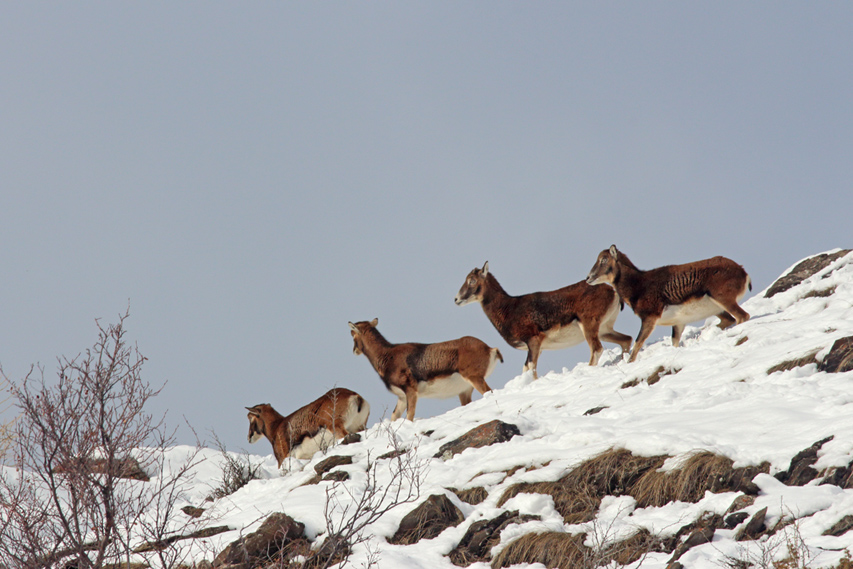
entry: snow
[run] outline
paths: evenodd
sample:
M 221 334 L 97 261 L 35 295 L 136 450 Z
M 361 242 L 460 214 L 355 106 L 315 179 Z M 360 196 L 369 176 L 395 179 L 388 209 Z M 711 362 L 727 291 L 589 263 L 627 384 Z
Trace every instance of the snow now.
M 207 508 L 200 525 L 227 525 L 234 530 L 197 542 L 180 542 L 193 560 L 208 559 L 238 537 L 255 530 L 269 513 L 282 511 L 305 524 L 309 539 L 323 535 L 326 527 L 324 508 L 328 491 L 336 492 L 341 505 L 346 505 L 369 485 L 368 461 L 374 463 L 378 486 L 388 485 L 395 460 L 376 460 L 396 445 L 413 449 L 423 473 L 419 500 L 396 507 L 367 528 L 373 549 L 379 547 L 379 568 L 455 568 L 444 555 L 454 548 L 472 523 L 513 509 L 542 519 L 507 527 L 493 553 L 526 532 L 559 531 L 587 534 L 588 546 L 595 532 L 607 528 L 606 540 L 623 539 L 644 528 L 656 535 L 669 536 L 707 512 L 724 514 L 738 493 L 707 494 L 697 504 L 671 503 L 659 508 L 639 508 L 632 497 L 605 497 L 593 523 L 565 525 L 549 496 L 521 493 L 498 508 L 497 503 L 504 490 L 517 482 L 554 481 L 585 460 L 613 447 L 623 447 L 640 456 L 671 455 L 663 470 L 677 468 L 680 460 L 699 449 L 731 457 L 737 467 L 770 462 L 770 472 L 753 479 L 762 492 L 746 511 L 750 515 L 767 506 L 770 525 L 784 516 L 794 519 L 816 567 L 836 564 L 844 549 L 853 546 L 853 531 L 838 538 L 821 534 L 853 510 L 853 491 L 814 482 L 802 487 L 785 486 L 771 475 L 787 469 L 793 456 L 819 440 L 835 435 L 819 452 L 818 469 L 849 464 L 853 459 L 853 372 L 835 374 L 818 372 L 815 364 L 767 374 L 773 365 L 813 353 L 821 361 L 837 338 L 853 335 L 853 254 L 849 254 L 794 288 L 766 300 L 760 291 L 742 304 L 752 319 L 726 330 L 718 330 L 715 317 L 685 330 L 680 348 L 672 347 L 668 339 L 647 345 L 633 364 L 621 358 L 618 348 L 605 351 L 597 368 L 582 362 L 534 381 L 529 373 L 508 380 L 504 386 L 469 404 L 436 417 L 376 423 L 364 433 L 361 443 L 336 447 L 309 460 L 289 459 L 279 471 L 272 455 L 248 457 L 263 476 L 233 494 L 212 503 L 203 501 L 221 477 L 221 452 L 203 449 L 181 504 Z M 431 494 L 446 494 L 467 517 L 464 522 L 433 539 L 406 546 L 387 544 L 403 516 Z M 467 450 L 445 461 L 434 457 L 441 445 L 494 418 L 517 425 L 522 433 L 506 443 Z M 685 566 L 698 569 L 724 566 L 725 556 L 750 555 L 744 548 L 761 546 L 734 541 L 734 530 L 718 530 L 712 542 L 689 550 L 680 560 Z M 303 485 L 328 453 L 353 455 L 354 464 L 340 467 L 351 475 L 347 482 Z M 487 489 L 489 497 L 476 507 L 461 501 L 446 488 L 466 489 L 481 486 Z M 178 468 L 193 449 L 180 446 L 167 451 L 165 469 Z M 641 564 L 646 569 L 664 569 L 670 554 L 651 554 Z M 368 548 L 363 543 L 354 549 L 352 564 L 357 567 L 367 563 Z M 661 367 L 671 372 L 651 387 L 643 381 Z M 807 293 L 837 287 L 831 296 L 804 298 Z M 585 411 L 603 406 L 602 412 L 584 416 Z M 624 383 L 639 379 L 637 386 L 622 388 Z M 499 385 L 502 369 L 491 377 Z

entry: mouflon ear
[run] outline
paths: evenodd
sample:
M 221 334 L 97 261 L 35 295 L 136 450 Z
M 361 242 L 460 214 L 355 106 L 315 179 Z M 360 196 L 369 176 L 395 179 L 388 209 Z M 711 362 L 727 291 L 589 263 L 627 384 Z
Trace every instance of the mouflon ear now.
M 615 260 L 617 257 L 617 255 L 618 251 L 614 243 L 609 249 L 610 254 Z
M 488 275 L 489 271 L 488 261 L 486 261 L 481 270 L 482 274 L 484 277 Z

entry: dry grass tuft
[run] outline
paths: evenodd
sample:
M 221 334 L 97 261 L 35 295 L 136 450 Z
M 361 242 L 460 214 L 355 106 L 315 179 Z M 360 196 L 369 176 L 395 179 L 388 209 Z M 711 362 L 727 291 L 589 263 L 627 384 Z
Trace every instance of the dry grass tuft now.
M 820 290 L 814 290 L 807 293 L 801 298 L 803 299 L 818 297 L 828 297 L 832 295 L 836 289 L 836 285 L 826 289 Z
M 491 565 L 493 569 L 508 567 L 521 563 L 541 563 L 550 569 L 577 569 L 588 566 L 587 560 L 591 557 L 591 551 L 583 545 L 584 534 L 575 535 L 559 532 L 547 532 L 545 533 L 529 533 L 506 546 L 493 561 Z
M 658 537 L 653 535 L 646 529 L 642 529 L 629 538 L 611 545 L 605 553 L 605 561 L 616 561 L 617 567 L 622 567 L 636 562 L 651 552 L 658 552 L 671 553 L 674 548 L 672 543 L 666 543 Z
M 450 489 L 462 501 L 472 505 L 476 505 L 482 503 L 488 496 L 488 491 L 482 487 L 475 487 L 467 489 L 461 490 Z
M 639 378 L 623 383 L 621 387 L 623 389 L 636 386 L 643 382 L 651 386 L 659 382 L 662 377 L 676 373 L 680 370 L 673 370 L 667 369 L 663 366 L 659 366 L 646 378 Z
M 767 463 L 757 467 L 732 468 L 733 461 L 727 457 L 707 451 L 693 453 L 677 470 L 662 473 L 657 469 L 647 471 L 630 490 L 630 494 L 636 499 L 640 508 L 651 506 L 662 506 L 672 501 L 696 502 L 703 498 L 706 491 L 718 492 L 723 491 L 744 491 L 748 493 L 754 493 L 751 481 L 759 472 L 766 472 L 768 468 Z
M 789 370 L 811 364 L 817 364 L 816 354 L 821 350 L 815 350 L 802 357 L 786 361 L 769 368 L 766 373 L 769 375 L 776 372 Z
M 521 493 L 537 493 L 549 495 L 554 499 L 555 508 L 563 517 L 566 523 L 581 523 L 592 520 L 602 497 L 608 495 L 620 496 L 630 492 L 626 491 L 648 470 L 659 468 L 667 457 L 663 456 L 649 457 L 638 457 L 624 449 L 611 449 L 584 462 L 557 481 L 516 484 L 507 488 L 497 504 L 501 506 L 513 497 Z

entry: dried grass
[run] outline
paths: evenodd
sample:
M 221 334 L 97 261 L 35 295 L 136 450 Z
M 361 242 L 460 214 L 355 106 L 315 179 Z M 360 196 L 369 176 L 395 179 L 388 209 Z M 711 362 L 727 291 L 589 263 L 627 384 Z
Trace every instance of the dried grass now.
M 740 491 L 753 492 L 751 480 L 757 473 L 768 470 L 768 465 L 764 464 L 758 467 L 732 468 L 733 461 L 727 457 L 707 451 L 700 451 L 689 456 L 678 469 L 664 473 L 657 469 L 649 470 L 633 485 L 629 492 L 637 501 L 640 508 L 651 506 L 662 506 L 672 501 L 696 502 L 703 498 L 706 491 L 716 492 L 725 491 Z
M 667 457 L 663 456 L 647 457 L 638 457 L 624 449 L 611 449 L 584 462 L 557 481 L 526 483 L 519 483 L 509 487 L 500 498 L 497 506 L 501 506 L 514 496 L 523 493 L 536 493 L 550 495 L 554 500 L 555 508 L 563 517 L 565 522 L 570 524 L 587 522 L 593 518 L 603 496 L 610 495 L 617 496 L 627 494 L 627 489 L 649 469 L 659 468 Z
M 482 503 L 488 496 L 488 491 L 483 487 L 475 487 L 462 490 L 451 489 L 457 496 L 462 501 L 472 505 L 476 505 Z
M 817 364 L 816 354 L 820 351 L 818 350 L 814 350 L 808 354 L 799 358 L 788 360 L 769 368 L 766 373 L 769 375 L 779 371 L 785 371 L 811 364 Z
M 529 533 L 506 546 L 493 561 L 491 565 L 493 569 L 508 567 L 521 563 L 541 563 L 550 569 L 578 569 L 590 566 L 588 561 L 591 556 L 591 550 L 583 545 L 584 534 L 575 535 L 559 532 L 547 532 L 545 533 Z

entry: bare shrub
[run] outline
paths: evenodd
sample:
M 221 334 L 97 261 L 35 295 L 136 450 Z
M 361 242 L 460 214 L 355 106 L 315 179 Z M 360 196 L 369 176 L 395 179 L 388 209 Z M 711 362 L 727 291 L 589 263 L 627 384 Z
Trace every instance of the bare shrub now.
M 10 411 L 13 405 L 13 398 L 9 381 L 0 372 L 0 418 Z M 12 431 L 15 419 L 11 418 L 4 423 L 0 423 L 0 465 L 10 448 L 12 443 Z
M 379 561 L 380 551 L 370 543 L 371 536 L 366 533 L 367 528 L 396 507 L 416 500 L 420 497 L 422 479 L 426 473 L 426 462 L 417 458 L 416 446 L 406 449 L 402 448 L 392 426 L 387 424 L 385 433 L 392 448 L 389 459 L 381 460 L 367 459 L 367 479 L 365 487 L 360 491 L 353 491 L 347 484 L 335 483 L 327 487 L 324 514 L 326 528 L 324 541 L 303 564 L 306 569 L 323 569 L 339 563 L 344 567 L 348 566 L 353 546 L 364 543 L 368 553 L 368 568 Z M 379 482 L 380 471 L 387 474 L 388 482 Z
M 167 433 L 162 419 L 157 421 L 144 410 L 146 402 L 160 392 L 141 379 L 141 369 L 145 358 L 125 340 L 125 313 L 116 325 L 105 327 L 98 323 L 99 338 L 92 348 L 73 359 L 59 359 L 58 380 L 54 385 L 45 381 L 42 368 L 37 375 L 33 369 L 19 384 L 12 384 L 11 391 L 22 414 L 14 426 L 10 460 L 13 469 L 3 470 L 0 483 L 0 566 L 53 567 L 71 564 L 80 569 L 98 569 L 121 561 L 129 563 L 134 540 L 163 541 L 169 533 L 182 528 L 175 520 L 176 506 L 196 457 L 193 452 L 177 471 L 164 471 L 164 450 L 174 444 L 174 432 Z M 131 459 L 140 465 L 144 471 L 160 473 L 155 483 L 121 479 Z M 169 548 L 157 552 L 149 562 L 172 568 L 179 562 L 179 553 Z
M 779 522 L 784 525 L 784 529 L 765 539 L 741 542 L 738 548 L 738 552 L 735 556 L 727 555 L 723 561 L 723 566 L 732 569 L 811 569 L 815 555 L 810 551 L 801 534 L 799 521 L 793 521 L 792 516 L 787 516 Z M 845 560 L 842 559 L 840 567 L 844 567 Z
M 249 453 L 245 450 L 242 456 L 236 456 L 228 451 L 215 432 L 211 432 L 215 445 L 220 452 L 223 460 L 221 474 L 217 484 L 212 490 L 207 500 L 215 500 L 232 494 L 253 480 L 259 479 L 259 474 L 262 464 L 260 463 L 253 465 Z

